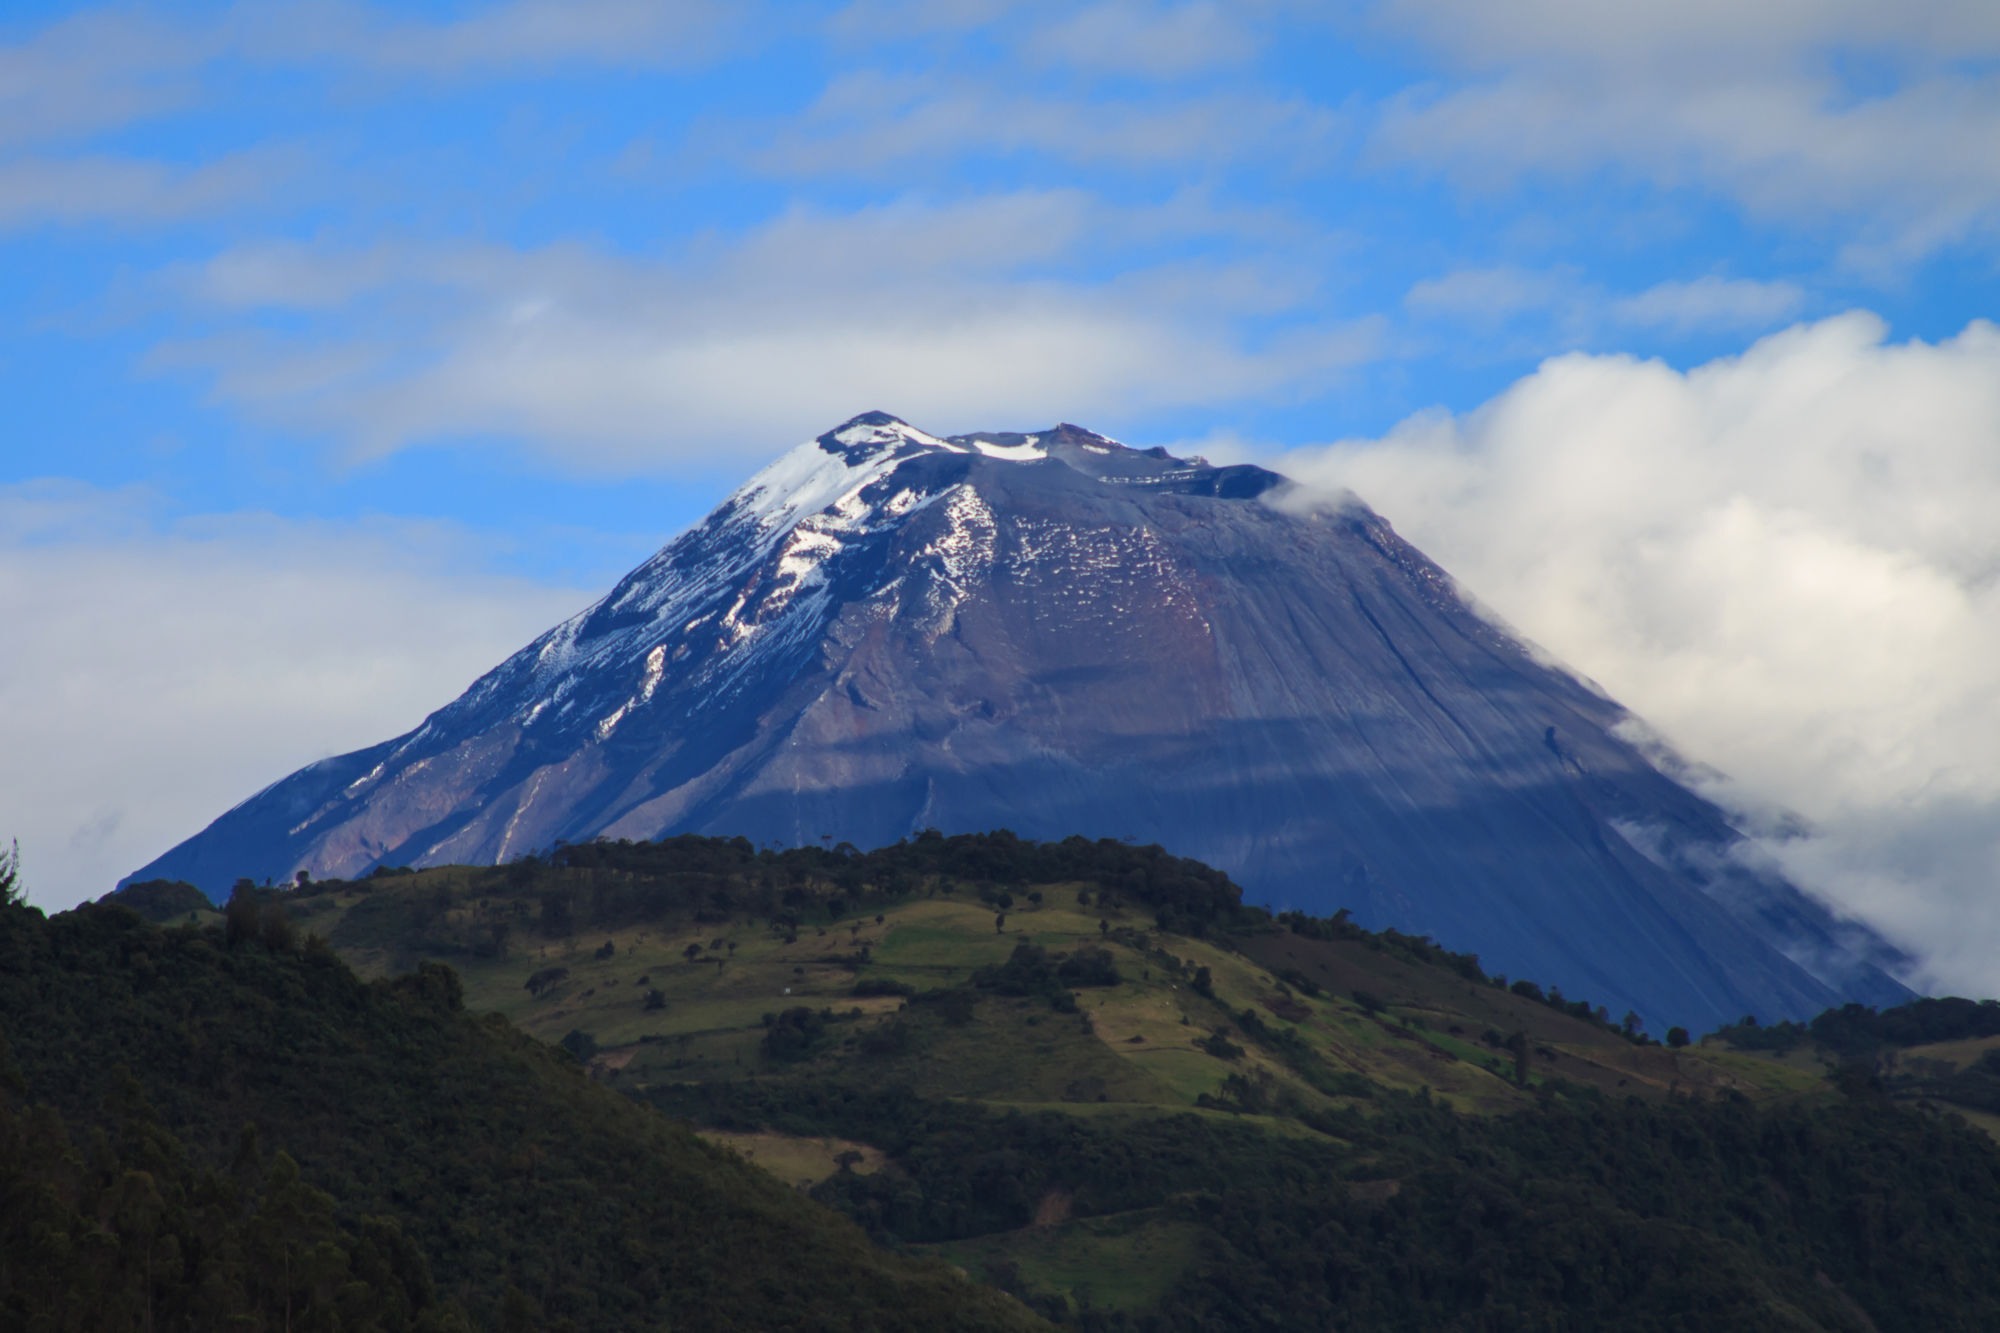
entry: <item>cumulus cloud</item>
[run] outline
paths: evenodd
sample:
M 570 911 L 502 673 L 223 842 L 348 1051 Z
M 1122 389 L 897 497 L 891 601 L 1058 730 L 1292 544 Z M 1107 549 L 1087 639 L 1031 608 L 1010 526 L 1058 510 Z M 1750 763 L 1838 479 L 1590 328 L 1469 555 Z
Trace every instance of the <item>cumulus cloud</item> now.
M 585 592 L 481 573 L 465 536 L 442 526 L 399 523 L 305 523 L 244 514 L 161 523 L 146 495 L 65 481 L 0 486 L 0 617 L 11 629 L 0 660 L 0 835 L 19 838 L 31 901 L 52 911 L 104 893 L 128 873 L 264 785 L 315 759 L 406 730 L 532 636 L 589 601 Z
M 1876 317 L 1856 313 L 1783 330 L 1735 356 L 1680 372 L 1660 362 L 1576 353 L 1554 359 L 1472 414 L 1416 416 L 1380 440 L 1351 440 L 1287 457 L 1283 469 L 1319 486 L 1352 488 L 1523 633 L 1605 687 L 1689 756 L 1726 772 L 1715 793 L 1740 809 L 1790 808 L 1811 821 L 1813 836 L 1772 846 L 1800 880 L 1924 954 L 1938 984 L 1987 995 L 2000 990 L 2000 611 L 2000 329 L 1981 321 L 1947 341 L 1891 344 Z
M 1380 20 L 1442 56 L 1455 79 L 1410 90 L 1387 104 L 1376 144 L 1385 156 L 1437 165 L 1470 182 L 1494 186 L 1530 174 L 1580 177 L 1609 165 L 1669 187 L 1689 186 L 1723 191 L 1760 216 L 1850 233 L 1849 259 L 1869 266 L 1904 263 L 1945 244 L 1991 233 L 2000 218 L 2000 159 L 1985 149 L 2000 130 L 2000 90 L 1990 63 L 2000 52 L 2000 21 L 1993 6 L 1966 0 L 1922 0 L 1890 9 L 1856 0 L 1739 5 L 1710 0 L 1672 6 L 1606 5 L 1589 0 L 1540 0 L 1502 7 L 1469 0 L 1392 0 L 1377 10 Z
M 183 290 L 223 327 L 159 350 L 155 363 L 207 371 L 219 396 L 286 425 L 331 433 L 366 455 L 443 437 L 495 436 L 521 440 L 581 470 L 659 466 L 712 457 L 716 449 L 764 452 L 873 406 L 948 426 L 1123 413 L 1315 388 L 1373 354 L 1373 328 L 1300 313 L 1314 292 L 1310 272 L 1177 259 L 1172 238 L 1215 223 L 1199 209 L 1112 210 L 1076 192 L 1029 192 L 940 207 L 903 203 L 838 216 L 795 210 L 735 243 L 710 243 L 673 259 L 636 259 L 570 245 L 526 252 L 499 247 L 383 246 L 357 253 L 290 244 L 233 252 L 182 276 Z M 1163 239 L 1169 244 L 1150 264 L 1126 256 L 1104 277 L 1076 277 L 1075 257 L 1124 244 L 1142 252 Z M 255 326 L 271 310 L 301 316 L 307 332 L 286 338 Z

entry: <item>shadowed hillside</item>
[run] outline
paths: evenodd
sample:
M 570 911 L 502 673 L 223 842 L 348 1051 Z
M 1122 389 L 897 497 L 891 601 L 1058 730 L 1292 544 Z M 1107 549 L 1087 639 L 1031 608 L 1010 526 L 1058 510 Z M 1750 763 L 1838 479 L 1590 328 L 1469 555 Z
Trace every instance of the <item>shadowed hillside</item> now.
M 224 929 L 158 928 L 117 907 L 90 906 L 48 921 L 26 908 L 0 908 L 0 1015 L 11 1049 L 12 1106 L 44 1104 L 87 1143 L 100 1127 L 114 1136 L 74 1169 L 57 1165 L 63 1131 L 32 1112 L 24 1188 L 50 1187 L 86 1225 L 6 1253 L 6 1297 L 26 1300 L 43 1263 L 84 1289 L 108 1275 L 165 1309 L 225 1310 L 189 1294 L 215 1278 L 242 1284 L 255 1328 L 407 1327 L 343 1314 L 347 1280 L 397 1256 L 349 1243 L 393 1225 L 435 1281 L 404 1280 L 403 1312 L 414 1319 L 435 1303 L 454 1302 L 480 1327 L 608 1329 L 1020 1329 L 1035 1322 L 1017 1306 L 930 1263 L 879 1252 L 853 1226 L 673 1122 L 591 1081 L 568 1054 L 526 1038 L 501 1018 L 466 1013 L 455 973 L 434 963 L 391 982 L 365 983 L 318 940 L 303 943 L 278 912 L 246 913 L 239 904 Z M 181 1222 L 132 1215 L 130 1171 L 147 1170 Z M 210 1247 L 246 1249 L 253 1269 L 239 1280 Z M 157 1130 L 186 1144 L 186 1165 L 153 1137 Z M 295 1304 L 273 1307 L 272 1283 L 290 1282 Z M 274 1239 L 272 1209 L 303 1219 Z M 117 1327 L 85 1318 L 49 1328 Z M 220 1327 L 190 1313 L 178 1327 Z M 17 1108 L 0 1128 L 20 1134 Z M 325 1270 L 308 1283 L 297 1264 Z M 217 1170 L 236 1184 L 206 1183 Z
M 1040 844 L 1004 834 L 917 838 L 864 854 L 849 846 L 760 851 L 741 838 L 580 844 L 501 867 L 448 867 L 238 894 L 229 911 L 321 934 L 365 974 L 389 977 L 442 958 L 462 976 L 466 1003 L 574 1052 L 597 1082 L 669 1111 L 854 1219 L 882 1244 L 941 1256 L 1069 1326 L 1098 1329 L 1981 1328 L 2000 1318 L 2000 1286 L 1983 1258 L 2000 1242 L 2000 1154 L 1965 1121 L 1812 1041 L 1785 1053 L 1650 1037 L 1583 998 L 1500 976 L 1421 937 L 1245 907 L 1227 876 L 1154 848 L 1080 839 Z

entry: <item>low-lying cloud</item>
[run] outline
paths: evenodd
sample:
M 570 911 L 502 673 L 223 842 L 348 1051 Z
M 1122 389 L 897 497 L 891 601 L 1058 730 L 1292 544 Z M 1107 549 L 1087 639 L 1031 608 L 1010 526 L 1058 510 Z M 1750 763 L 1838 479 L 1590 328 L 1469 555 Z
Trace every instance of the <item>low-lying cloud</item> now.
M 468 561 L 469 539 L 444 525 L 296 522 L 239 514 L 161 524 L 145 496 L 62 481 L 0 487 L 0 618 L 11 628 L 0 671 L 0 837 L 19 838 L 31 901 L 51 911 L 109 892 L 117 880 L 270 782 L 313 760 L 405 731 L 535 634 L 585 604 L 592 594 L 482 573 Z
M 1555 358 L 1472 414 L 1415 416 L 1380 440 L 1349 440 L 1287 456 L 1278 466 L 1313 485 L 1354 490 L 1521 632 L 1605 687 L 1689 756 L 1728 774 L 1715 793 L 1742 808 L 1783 806 L 1811 820 L 1814 836 L 1774 847 L 1798 879 L 1922 953 L 1937 985 L 2000 994 L 2000 645 L 2000 330 L 1982 320 L 1945 342 L 1888 344 L 1881 320 L 1856 312 L 1767 336 L 1744 353 L 1682 372 L 1654 360 L 1578 354 Z

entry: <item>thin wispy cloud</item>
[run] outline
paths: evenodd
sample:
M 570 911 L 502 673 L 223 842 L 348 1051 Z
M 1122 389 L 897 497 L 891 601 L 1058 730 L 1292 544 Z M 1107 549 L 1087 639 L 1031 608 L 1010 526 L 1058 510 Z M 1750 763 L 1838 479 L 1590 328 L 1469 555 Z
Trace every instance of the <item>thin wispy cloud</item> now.
M 105 223 L 135 227 L 227 214 L 238 216 L 268 211 L 275 198 L 289 192 L 288 204 L 296 204 L 300 192 L 313 193 L 312 174 L 301 152 L 284 150 L 250 150 L 186 168 L 154 160 L 89 155 L 0 159 L 0 230 L 54 224 Z
M 1259 33 L 1243 21 L 1240 9 L 1199 0 L 1171 5 L 1151 5 L 1128 0 L 1111 0 L 1076 10 L 1033 32 L 1023 44 L 1030 57 L 1098 73 L 1109 72 L 1167 78 L 1246 63 L 1260 47 Z
M 1089 167 L 1152 170 L 1263 159 L 1300 167 L 1323 156 L 1339 141 L 1344 123 L 1338 114 L 1305 98 L 1246 90 L 1147 100 L 1109 99 L 1034 92 L 1009 79 L 967 80 L 946 76 L 865 71 L 839 76 L 803 115 L 773 127 L 767 142 L 746 148 L 751 162 L 764 171 L 787 175 L 882 173 L 979 154 L 1005 158 L 1033 155 Z
M 1854 234 L 1847 248 L 1851 263 L 1905 263 L 1943 245 L 1991 237 L 2000 216 L 2000 161 L 1984 148 L 2000 128 L 2000 86 L 1990 62 L 2000 51 L 2000 27 L 1990 6 L 1939 0 L 1891 10 L 1864 4 L 1605 6 L 1570 0 L 1498 7 L 1456 0 L 1398 0 L 1380 10 L 1384 24 L 1419 41 L 1468 77 L 1410 89 L 1386 103 L 1374 137 L 1381 158 L 1427 164 L 1480 188 L 1508 186 L 1536 176 L 1575 179 L 1609 168 L 1662 187 L 1719 191 L 1757 216 L 1815 229 L 1831 223 Z
M 12 45 L 0 45 L 0 151 L 53 142 L 66 142 L 195 105 L 203 95 L 197 71 L 223 49 L 211 33 L 177 26 L 163 19 L 111 10 L 87 10 L 56 22 Z
M 1504 331 L 1512 344 L 1538 355 L 1610 345 L 1640 329 L 1675 338 L 1717 333 L 1755 333 L 1770 330 L 1797 316 L 1809 304 L 1809 294 L 1794 282 L 1723 277 L 1712 274 L 1690 279 L 1671 279 L 1623 295 L 1589 282 L 1574 266 L 1537 270 L 1511 266 L 1457 270 L 1415 283 L 1403 297 L 1403 306 L 1416 320 L 1461 331 L 1471 329 L 1490 336 Z
M 1061 192 L 985 198 L 946 208 L 904 203 L 848 217 L 792 213 L 731 246 L 705 246 L 672 260 L 636 260 L 575 246 L 528 252 L 495 247 L 386 246 L 353 253 L 292 245 L 224 255 L 179 280 L 191 298 L 247 317 L 274 310 L 328 317 L 290 338 L 250 327 L 160 348 L 155 366 L 206 371 L 215 394 L 300 429 L 334 435 L 363 457 L 441 437 L 498 435 L 557 452 L 573 466 L 658 468 L 721 448 L 743 449 L 747 461 L 875 401 L 928 420 L 973 423 L 1097 412 L 1126 414 L 1170 404 L 1293 393 L 1372 358 L 1376 340 L 1369 322 L 1300 314 L 1311 285 L 1299 275 L 1162 257 L 1086 279 L 1072 270 L 1090 252 L 1123 236 L 1158 238 L 1202 217 L 1181 209 L 1162 219 Z
M 745 26 L 770 20 L 755 3 L 723 4 L 710 0 L 511 0 L 440 21 L 412 18 L 405 8 L 336 0 L 309 0 L 279 8 L 247 7 L 236 12 L 225 28 L 235 47 L 248 59 L 277 63 L 330 62 L 392 74 L 464 77 L 535 71 L 568 64 L 671 69 L 710 60 Z

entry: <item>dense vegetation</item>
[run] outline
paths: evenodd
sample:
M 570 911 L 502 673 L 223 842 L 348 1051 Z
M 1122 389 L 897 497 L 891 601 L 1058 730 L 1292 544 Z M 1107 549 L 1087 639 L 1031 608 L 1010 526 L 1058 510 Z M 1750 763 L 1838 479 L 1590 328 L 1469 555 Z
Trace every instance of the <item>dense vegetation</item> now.
M 1011 1114 L 894 1091 L 744 1085 L 660 1089 L 650 1094 L 666 1108 L 719 1126 L 841 1136 L 883 1146 L 903 1169 L 899 1175 L 839 1173 L 814 1191 L 888 1241 L 949 1241 L 1029 1226 L 1041 1201 L 1060 1195 L 1079 1218 L 1152 1209 L 1197 1231 L 1196 1260 L 1155 1311 L 1139 1314 L 1077 1309 L 1057 1294 L 1012 1284 L 1046 1315 L 1087 1328 L 1160 1330 L 1650 1328 L 1854 1328 L 1909 1331 L 2000 1327 L 2000 1283 L 1988 1261 L 2000 1239 L 2000 1154 L 1971 1130 L 1864 1095 L 1814 1107 L 1754 1108 L 1741 1098 L 1657 1105 L 1555 1095 L 1527 1114 L 1490 1120 L 1458 1116 L 1421 1097 L 1387 1095 L 1373 1112 L 1342 1117 L 1343 1138 L 1300 1139 L 1189 1116 L 1087 1120 L 1057 1113 Z
M 6 1063 L 0 1071 L 0 1324 L 27 1333 L 94 1333 L 98 1330 L 258 1328 L 447 1332 L 471 1327 L 454 1302 L 438 1300 L 426 1261 L 389 1217 L 364 1217 L 352 1235 L 334 1223 L 331 1197 L 303 1182 L 296 1164 L 284 1153 L 262 1162 L 254 1136 L 247 1136 L 226 1173 L 193 1164 L 180 1143 L 155 1124 L 138 1085 L 127 1079 L 117 1090 L 108 1124 L 75 1136 L 52 1107 L 22 1108 L 20 1074 Z
M 247 1312 L 251 1327 L 281 1327 L 287 1297 L 292 1328 L 402 1328 L 431 1307 L 416 1276 L 357 1304 L 351 1284 L 425 1255 L 441 1300 L 458 1302 L 482 1328 L 1004 1328 L 1025 1326 L 1026 1315 L 941 1269 L 881 1255 L 852 1227 L 663 1118 L 588 1081 L 570 1057 L 461 1010 L 456 976 L 436 963 L 395 981 L 367 985 L 315 940 L 291 950 L 286 929 L 232 918 L 230 930 L 157 929 L 118 907 L 89 907 L 55 918 L 0 907 L 0 1018 L 11 1041 L 18 1100 L 50 1109 L 9 1115 L 7 1130 L 26 1144 L 9 1183 L 37 1200 L 38 1218 L 7 1238 L 9 1295 L 42 1310 L 34 1282 L 113 1300 L 152 1299 L 156 1326 L 217 1327 L 213 1313 Z M 233 1193 L 209 1173 L 224 1162 L 242 1176 L 248 1124 L 265 1183 Z M 141 1099 L 186 1152 L 114 1108 Z M 311 1279 L 272 1277 L 289 1256 L 308 1265 Z M 63 1148 L 66 1132 L 101 1133 L 73 1155 Z M 81 1314 L 58 1327 L 114 1327 Z
M 156 879 L 131 883 L 113 895 L 118 903 L 136 912 L 147 920 L 162 923 L 175 922 L 196 918 L 213 911 L 213 905 L 203 892 L 186 881 Z
M 536 1114 L 578 1126 L 560 1147 L 474 1092 L 484 1074 L 384 1094 L 393 1116 L 418 1117 L 441 1093 L 474 1141 L 521 1136 L 569 1162 L 616 1117 L 607 1084 L 664 1113 L 643 1121 L 676 1154 L 669 1117 L 763 1154 L 820 1152 L 827 1165 L 786 1175 L 890 1250 L 938 1253 L 1063 1325 L 1103 1330 L 1978 1329 L 2000 1326 L 2000 1153 L 1947 1107 L 2000 1111 L 2000 1005 L 1933 999 L 1881 1012 L 1848 1005 L 1805 1024 L 1734 1025 L 1701 1046 L 1675 1028 L 1662 1048 L 1636 1024 L 1529 980 L 1501 978 L 1427 938 L 1246 906 L 1224 875 L 1153 848 L 1075 838 L 1045 845 L 1002 834 L 918 838 L 866 854 L 846 845 L 780 851 L 709 837 L 568 846 L 503 867 L 376 872 L 368 881 L 237 892 L 217 932 L 165 931 L 167 940 L 205 940 L 225 967 L 320 967 L 309 933 L 402 979 L 347 987 L 489 1041 L 527 1042 L 455 1011 L 448 974 L 423 959 L 450 958 L 482 1000 L 588 1062 L 598 1088 L 548 1051 L 514 1050 L 566 1093 Z M 587 1208 L 558 1189 L 533 1196 L 547 1226 L 528 1236 L 480 1224 L 519 1294 L 590 1327 L 632 1287 L 631 1269 L 597 1255 L 644 1226 L 617 1189 Z M 370 1176 L 372 1158 L 316 1142 L 311 1116 L 280 1111 L 302 1170 L 341 1201 L 332 1222 L 347 1229 L 397 1190 Z M 468 1241 L 452 1226 L 406 1222 L 435 1269 L 437 1296 L 490 1320 L 508 1288 L 464 1277 Z M 219 1161 L 232 1120 L 162 1103 L 162 1118 Z M 466 1164 L 403 1189 L 448 1197 L 490 1164 Z M 730 1214 L 713 1222 L 744 1247 L 757 1224 Z M 1957 1041 L 1967 1049 L 1898 1063 L 1900 1050 Z M 827 1300 L 866 1300 L 871 1287 L 827 1285 Z M 354 1078 L 410 1077 L 385 1065 Z M 299 1041 L 270 1031 L 256 1050 Z
M 1787 1052 L 1810 1042 L 1849 1059 L 1865 1059 L 1886 1048 L 2000 1035 L 2000 1000 L 1974 1001 L 1957 997 L 1924 998 L 1882 1011 L 1855 1003 L 1824 1011 L 1808 1023 L 1786 1022 L 1761 1026 L 1753 1016 L 1719 1030 L 1715 1035 L 1742 1049 Z

